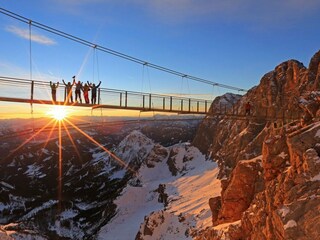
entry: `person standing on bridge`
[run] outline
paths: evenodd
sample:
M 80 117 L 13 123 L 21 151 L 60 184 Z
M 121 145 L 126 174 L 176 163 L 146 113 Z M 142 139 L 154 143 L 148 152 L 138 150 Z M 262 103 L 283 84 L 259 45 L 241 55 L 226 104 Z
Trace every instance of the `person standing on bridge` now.
M 76 84 L 75 93 L 75 99 L 76 103 L 79 96 L 80 103 L 82 103 L 81 94 L 81 90 L 83 86 L 82 87 L 83 82 L 82 84 L 79 80 Z
M 89 85 L 85 84 L 82 88 L 82 89 L 84 96 L 84 97 L 86 104 L 89 104 L 89 96 L 88 96 L 90 89 Z
M 57 84 L 53 83 L 52 82 L 51 80 L 50 83 L 51 90 L 52 96 L 52 100 L 54 104 L 56 101 L 56 91 L 59 85 L 59 82 L 55 83 Z
M 65 100 L 66 100 L 68 104 L 71 99 L 71 103 L 73 103 L 72 88 L 75 84 L 75 76 L 73 76 L 73 81 L 72 85 L 69 81 L 67 85 L 63 79 L 62 81 L 66 87 L 66 91 L 67 97 Z
M 101 80 L 97 86 L 93 83 L 94 84 L 92 84 L 88 82 L 88 84 L 92 91 L 91 94 L 91 104 L 96 104 L 96 100 L 97 90 L 101 84 Z

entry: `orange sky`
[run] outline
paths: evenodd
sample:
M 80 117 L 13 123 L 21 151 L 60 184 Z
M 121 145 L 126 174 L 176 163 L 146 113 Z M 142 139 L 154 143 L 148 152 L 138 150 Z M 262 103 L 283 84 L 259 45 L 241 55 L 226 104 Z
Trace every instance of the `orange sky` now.
M 49 112 L 53 109 L 54 105 L 36 104 L 33 105 L 33 116 L 31 113 L 31 108 L 30 104 L 23 103 L 0 102 L 0 119 L 23 118 L 30 118 L 51 117 Z M 106 109 L 102 109 L 102 116 L 120 116 L 139 117 L 139 115 L 142 117 L 151 116 L 155 113 L 151 112 L 145 112 L 141 113 L 138 111 L 126 110 Z M 67 112 L 68 116 L 101 116 L 101 109 L 96 109 L 91 112 L 91 108 L 77 107 L 65 107 Z

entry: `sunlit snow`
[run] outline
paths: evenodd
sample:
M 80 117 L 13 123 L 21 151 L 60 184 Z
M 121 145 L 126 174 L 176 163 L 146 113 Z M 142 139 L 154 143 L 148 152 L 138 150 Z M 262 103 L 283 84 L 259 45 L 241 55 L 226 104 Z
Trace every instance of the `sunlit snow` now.
M 101 229 L 98 235 L 98 239 L 110 239 L 117 240 L 134 239 L 145 217 L 155 212 L 164 210 L 164 204 L 158 202 L 158 193 L 156 190 L 160 184 L 166 184 L 166 192 L 169 196 L 169 204 L 163 213 L 167 218 L 157 231 L 154 231 L 151 239 L 180 239 L 184 234 L 182 225 L 194 227 L 201 229 L 211 225 L 211 214 L 208 202 L 208 198 L 218 196 L 221 190 L 220 186 L 220 182 L 217 178 L 218 168 L 214 162 L 206 160 L 204 155 L 201 154 L 198 149 L 191 147 L 187 153 L 184 144 L 174 146 L 178 151 L 178 155 L 188 154 L 194 160 L 185 162 L 178 161 L 179 168 L 186 170 L 174 177 L 168 168 L 166 160 L 156 163 L 154 168 L 149 168 L 145 165 L 142 165 L 137 176 L 141 182 L 142 187 L 137 187 L 128 185 L 115 202 L 118 207 L 116 216 L 106 225 Z M 163 228 L 170 227 L 170 223 L 177 222 L 179 215 L 183 215 L 186 219 L 184 224 L 177 224 L 175 229 L 161 229 Z M 165 232 L 167 238 L 163 238 Z M 152 143 L 148 143 L 149 148 Z

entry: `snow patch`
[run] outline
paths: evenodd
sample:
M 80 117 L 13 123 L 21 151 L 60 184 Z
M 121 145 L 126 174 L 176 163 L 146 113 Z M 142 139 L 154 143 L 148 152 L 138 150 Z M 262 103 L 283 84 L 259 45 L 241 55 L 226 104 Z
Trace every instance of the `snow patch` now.
M 10 184 L 9 184 L 5 182 L 1 181 L 0 184 L 3 186 L 12 190 L 16 188 Z
M 121 179 L 125 176 L 126 172 L 126 170 L 124 169 L 117 171 L 113 173 L 110 177 L 111 180 L 117 179 Z
M 320 173 L 311 178 L 311 181 L 320 181 Z
M 39 170 L 43 167 L 41 167 L 36 165 L 36 163 L 35 163 L 31 165 L 28 165 L 27 168 L 28 168 L 27 171 L 23 174 L 25 174 L 29 177 L 38 177 L 44 174 Z
M 316 138 L 320 138 L 320 130 L 318 130 L 315 135 Z
M 60 214 L 61 220 L 69 219 L 74 217 L 78 215 L 78 211 L 75 211 L 71 209 L 69 209 L 64 211 Z
M 50 208 L 57 203 L 59 202 L 56 200 L 51 200 L 49 201 L 44 203 L 40 206 L 33 209 L 25 215 L 19 220 L 23 221 L 26 220 L 32 217 L 38 213 L 40 211 L 45 209 Z
M 289 220 L 284 226 L 285 231 L 286 229 L 296 227 L 297 225 L 296 221 L 293 220 Z
M 278 210 L 282 218 L 284 218 L 290 211 L 290 209 L 286 206 L 284 206 Z
M 278 156 L 284 159 L 289 155 L 284 152 L 281 152 Z

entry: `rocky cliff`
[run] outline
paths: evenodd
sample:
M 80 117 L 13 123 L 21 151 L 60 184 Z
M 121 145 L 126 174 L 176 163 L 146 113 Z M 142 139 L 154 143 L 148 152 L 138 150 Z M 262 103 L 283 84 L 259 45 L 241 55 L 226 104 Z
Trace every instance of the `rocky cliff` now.
M 320 100 L 319 96 L 320 66 L 320 50 L 312 58 L 307 69 L 302 63 L 295 60 L 290 60 L 282 63 L 273 70 L 262 77 L 260 84 L 250 90 L 229 108 L 233 113 L 244 114 L 244 107 L 246 102 L 250 102 L 254 106 L 250 116 L 235 119 L 230 116 L 221 117 L 216 115 L 219 110 L 213 103 L 212 109 L 201 125 L 193 144 L 216 160 L 220 168 L 219 176 L 222 187 L 221 196 L 209 199 L 209 203 L 212 213 L 213 227 L 202 232 L 196 239 L 317 239 L 320 235 L 320 166 L 320 133 L 319 112 Z

